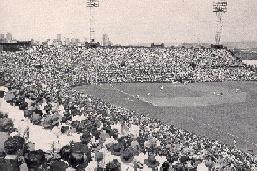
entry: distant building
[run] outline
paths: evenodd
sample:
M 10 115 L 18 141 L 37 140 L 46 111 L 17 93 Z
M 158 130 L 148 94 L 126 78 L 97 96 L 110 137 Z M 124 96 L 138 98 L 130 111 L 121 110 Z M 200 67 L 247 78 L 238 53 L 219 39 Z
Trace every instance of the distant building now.
M 108 35 L 107 34 L 103 34 L 102 40 L 102 44 L 103 46 L 107 46 L 108 41 L 109 41 Z
M 157 44 L 151 43 L 151 48 L 164 48 L 165 47 L 164 44 L 165 43 Z
M 102 45 L 105 46 L 111 46 L 112 44 L 112 43 L 109 38 L 107 34 L 103 34 L 102 41 Z
M 52 45 L 57 46 L 58 46 L 62 45 L 62 41 L 57 40 L 59 39 L 55 39 L 52 41 Z
M 70 39 L 69 38 L 65 38 L 65 45 L 69 45 L 70 43 Z
M 87 38 L 85 37 L 84 36 L 83 41 L 82 39 L 79 43 L 79 45 L 84 46 L 85 46 L 86 42 L 87 42 Z
M 0 34 L 0 43 L 6 43 L 5 35 L 4 34 Z
M 13 40 L 12 35 L 11 33 L 7 33 L 6 35 L 6 39 L 8 43 L 12 42 L 12 38 Z
M 80 40 L 77 38 L 71 38 L 71 40 L 70 44 L 75 45 L 76 45 L 76 46 L 80 44 Z
M 80 41 L 77 37 L 75 40 L 75 44 L 78 45 Z
M 61 34 L 57 34 L 57 41 L 60 42 L 62 41 L 62 35 Z
M 0 34 L 0 39 L 4 39 L 5 37 L 5 35 L 4 34 Z
M 42 45 L 48 47 L 46 46 L 50 46 L 52 43 L 51 44 L 51 39 L 46 39 L 46 40 L 42 42 Z
M 70 43 L 74 45 L 76 42 L 75 38 L 71 38 L 71 42 Z

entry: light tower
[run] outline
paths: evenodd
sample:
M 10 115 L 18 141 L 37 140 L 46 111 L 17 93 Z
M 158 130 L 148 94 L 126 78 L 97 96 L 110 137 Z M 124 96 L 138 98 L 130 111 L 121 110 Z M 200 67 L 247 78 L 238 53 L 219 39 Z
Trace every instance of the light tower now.
M 99 0 L 87 0 L 87 6 L 90 10 L 90 27 L 89 31 L 90 35 L 90 43 L 94 43 L 95 41 L 95 8 L 99 7 Z
M 214 2 L 213 3 L 213 12 L 216 14 L 217 20 L 215 40 L 216 45 L 220 45 L 221 37 L 223 26 L 223 13 L 224 15 L 227 11 L 227 1 L 225 0 L 218 0 Z

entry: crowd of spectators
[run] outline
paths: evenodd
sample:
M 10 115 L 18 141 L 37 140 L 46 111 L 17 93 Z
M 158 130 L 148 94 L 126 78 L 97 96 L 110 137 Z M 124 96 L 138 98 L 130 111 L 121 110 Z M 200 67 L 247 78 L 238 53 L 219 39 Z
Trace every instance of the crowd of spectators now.
M 246 153 L 234 147 L 223 144 L 215 140 L 209 140 L 208 138 L 193 134 L 185 130 L 161 123 L 160 121 L 108 103 L 73 89 L 73 87 L 83 84 L 127 82 L 192 82 L 238 80 L 257 80 L 256 69 L 250 67 L 235 59 L 231 53 L 224 49 L 197 49 L 175 48 L 92 48 L 74 47 L 36 47 L 27 51 L 15 52 L 1 52 L 2 64 L 0 70 L 3 82 L 8 89 L 4 97 L 6 101 L 24 111 L 24 117 L 30 119 L 33 124 L 42 126 L 46 129 L 60 128 L 63 135 L 72 132 L 82 133 L 81 142 L 68 144 L 55 152 L 54 154 L 40 150 L 29 150 L 19 143 L 26 144 L 26 140 L 22 137 L 13 136 L 6 141 L 4 149 L 0 156 L 1 160 L 11 155 L 24 156 L 18 165 L 25 163 L 29 169 L 53 170 L 61 167 L 65 170 L 71 169 L 84 170 L 124 170 L 128 169 L 137 170 L 197 170 L 202 169 L 255 170 L 257 162 L 252 154 Z M 14 132 L 10 128 L 9 132 Z
M 60 84 L 67 83 L 71 85 L 76 85 L 82 83 L 103 82 L 107 83 L 122 82 L 195 82 L 241 80 L 256 80 L 256 72 L 255 68 L 245 65 L 234 57 L 231 52 L 225 49 L 215 49 L 211 48 L 207 49 L 187 48 L 103 48 L 85 49 L 87 48 L 72 46 L 74 47 L 38 47 L 31 51 L 26 51 L 15 53 L 2 54 L 9 63 L 13 62 L 14 67 L 25 67 L 24 72 L 32 72 L 41 76 L 40 82 L 56 79 L 63 80 Z M 46 72 L 54 72 L 56 76 L 52 77 Z M 19 61 L 14 59 L 19 57 Z

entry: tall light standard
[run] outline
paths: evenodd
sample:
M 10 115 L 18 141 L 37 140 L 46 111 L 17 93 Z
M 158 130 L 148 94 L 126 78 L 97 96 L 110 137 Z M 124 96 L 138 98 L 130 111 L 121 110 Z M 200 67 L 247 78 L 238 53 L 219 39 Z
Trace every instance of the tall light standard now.
M 216 45 L 220 45 L 221 37 L 223 26 L 223 13 L 224 15 L 227 11 L 227 5 L 228 5 L 226 0 L 219 0 L 214 2 L 213 3 L 213 11 L 216 15 L 217 19 L 216 28 L 215 41 Z
M 95 8 L 98 8 L 99 6 L 99 0 L 87 0 L 87 6 L 90 10 L 90 27 L 89 31 L 90 35 L 90 43 L 94 43 L 95 41 Z

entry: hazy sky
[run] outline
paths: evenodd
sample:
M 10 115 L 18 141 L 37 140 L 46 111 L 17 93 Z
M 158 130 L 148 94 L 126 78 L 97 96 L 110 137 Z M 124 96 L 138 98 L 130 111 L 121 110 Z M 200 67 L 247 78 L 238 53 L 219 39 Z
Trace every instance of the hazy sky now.
M 115 43 L 127 44 L 141 42 L 202 42 L 213 42 L 215 31 L 215 16 L 212 12 L 212 0 L 100 0 L 100 7 L 96 12 L 96 39 L 100 41 L 103 33 L 107 33 L 112 41 Z M 44 40 L 47 38 L 56 38 L 56 33 L 61 33 L 63 36 L 79 38 L 83 41 L 85 36 L 89 41 L 89 35 L 88 31 L 89 25 L 89 11 L 86 7 L 86 0 L 0 0 L 0 33 L 11 32 L 16 39 L 28 39 L 33 38 L 39 40 Z M 224 27 L 222 41 L 236 41 L 257 40 L 257 0 L 228 0 L 228 12 L 224 17 Z

